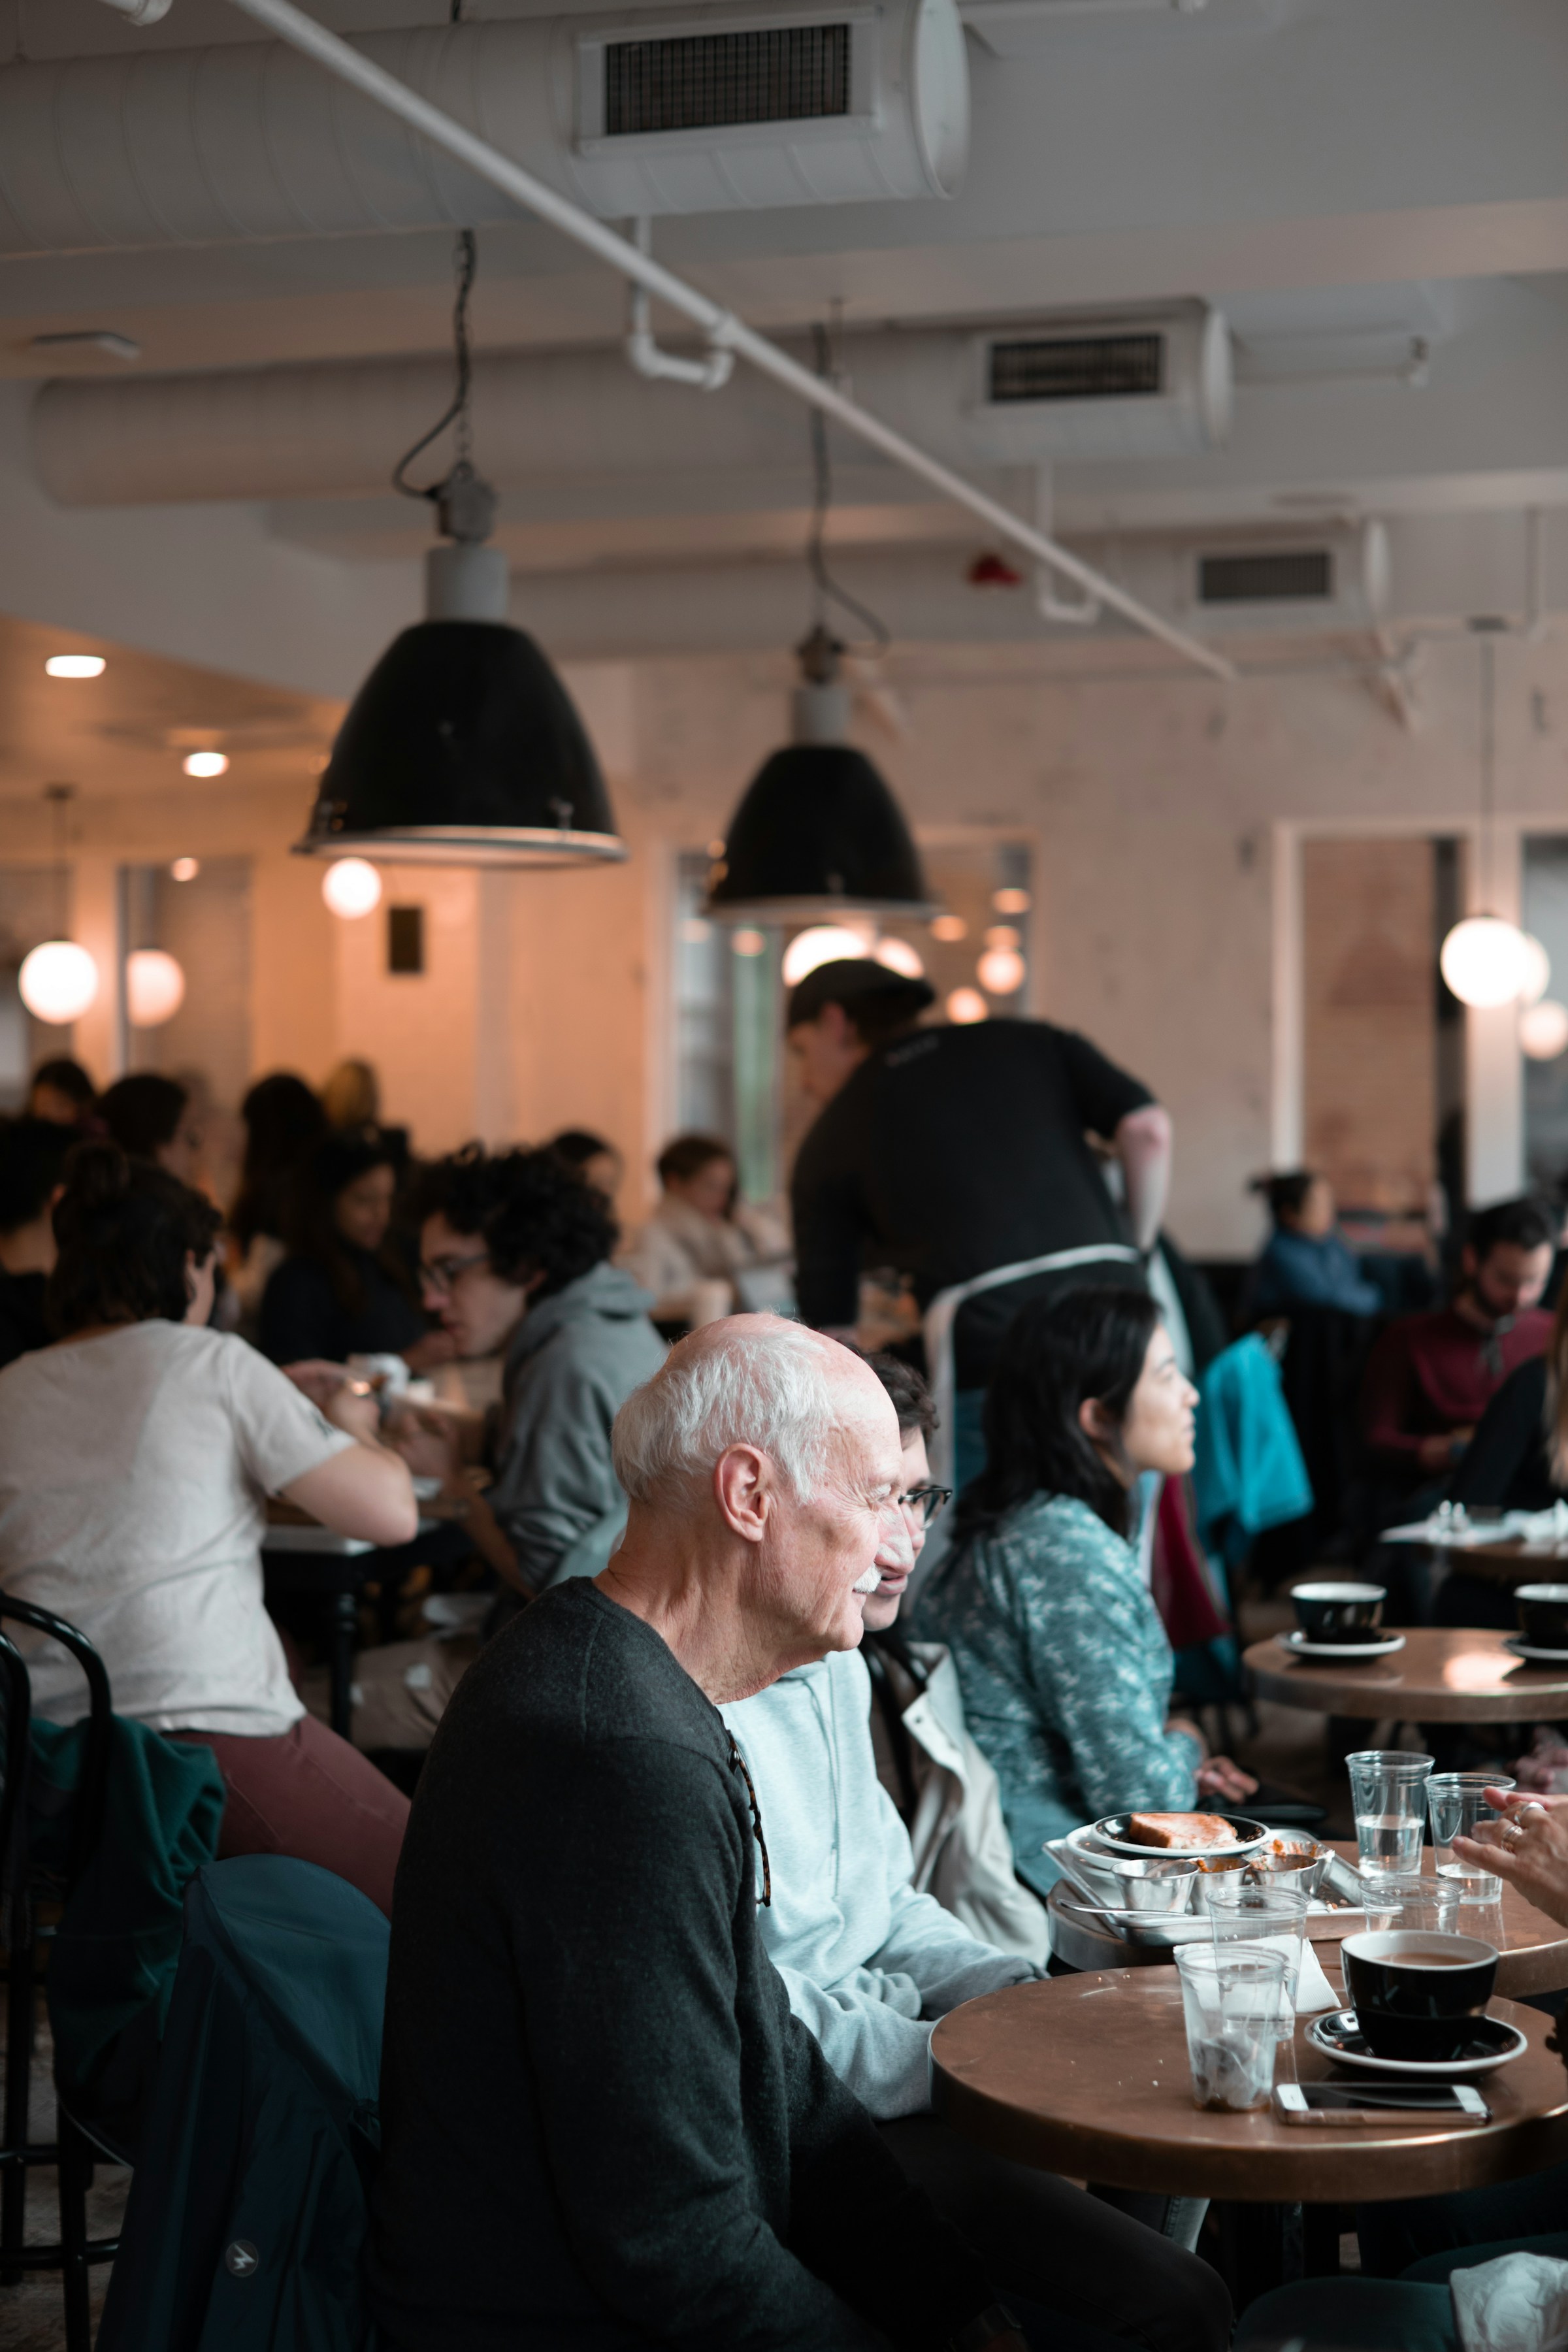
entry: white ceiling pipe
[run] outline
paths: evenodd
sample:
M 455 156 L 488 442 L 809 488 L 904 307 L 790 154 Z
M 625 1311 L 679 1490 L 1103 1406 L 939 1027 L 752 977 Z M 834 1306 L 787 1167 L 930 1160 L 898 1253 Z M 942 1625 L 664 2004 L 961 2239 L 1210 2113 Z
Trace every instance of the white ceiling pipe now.
M 50 494 L 68 506 L 382 494 L 395 462 L 447 404 L 451 362 L 446 357 L 285 365 L 174 376 L 55 379 L 38 393 L 33 407 L 34 457 Z M 699 400 L 639 383 L 619 350 L 484 353 L 473 365 L 473 431 L 487 478 L 502 487 L 552 481 L 607 482 L 800 471 L 809 461 L 799 402 L 763 375 L 745 370 L 719 400 Z M 847 335 L 840 345 L 840 375 L 882 420 L 949 466 L 998 472 L 986 446 L 987 425 L 970 399 L 974 331 L 925 329 Z M 1048 464 L 1058 412 L 1041 403 L 1031 422 L 1040 461 Z M 1108 433 L 1126 439 L 1125 402 L 1105 401 Z M 1049 513 L 1034 514 L 1041 536 L 1051 537 Z M 1081 452 L 1084 423 L 1076 413 L 1070 430 Z M 807 345 L 782 345 L 804 365 Z M 695 382 L 707 362 L 686 360 Z
M 847 427 L 852 434 L 977 516 L 996 532 L 1203 669 L 1229 681 L 1236 675 L 1230 664 L 1047 539 L 998 500 L 991 499 L 654 259 L 545 184 L 286 0 L 233 0 L 233 5 L 397 117 L 454 159 L 692 322 L 714 349 L 727 349 Z

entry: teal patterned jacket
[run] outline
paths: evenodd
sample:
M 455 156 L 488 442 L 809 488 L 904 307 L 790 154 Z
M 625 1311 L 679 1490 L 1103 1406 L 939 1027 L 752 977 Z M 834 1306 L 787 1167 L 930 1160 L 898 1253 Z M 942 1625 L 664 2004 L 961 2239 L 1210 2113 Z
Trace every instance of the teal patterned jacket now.
M 1126 1809 L 1189 1811 L 1194 1804 L 1200 1752 L 1192 1738 L 1164 1730 L 1174 1671 L 1171 1648 L 1131 1549 L 1078 1498 L 1038 1495 L 963 1545 L 937 1571 L 916 1606 L 912 1632 L 949 1645 L 960 1677 L 968 1727 L 997 1774 L 1018 1875 L 1043 1895 L 1059 1874 L 1041 1844 L 1084 1822 Z

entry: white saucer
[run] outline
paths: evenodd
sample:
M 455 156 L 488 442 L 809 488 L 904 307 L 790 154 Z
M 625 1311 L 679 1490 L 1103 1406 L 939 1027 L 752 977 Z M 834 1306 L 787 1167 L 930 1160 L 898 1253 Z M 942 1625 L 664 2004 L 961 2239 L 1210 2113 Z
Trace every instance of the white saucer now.
M 1315 1660 L 1368 1660 L 1392 1655 L 1405 1645 L 1405 1635 L 1394 1632 L 1367 1643 L 1312 1643 L 1300 1628 L 1277 1636 L 1280 1644 L 1292 1654 Z
M 1308 2043 L 1336 2064 L 1357 2071 L 1398 2079 L 1445 2081 L 1484 2074 L 1520 2057 L 1529 2046 L 1527 2037 L 1519 2028 L 1488 2017 L 1479 2021 L 1493 2035 L 1510 2035 L 1512 2042 L 1478 2057 L 1450 2061 L 1400 2061 L 1375 2056 L 1368 2050 L 1343 2047 L 1332 2028 L 1348 2032 L 1360 2041 L 1354 2011 L 1347 2009 L 1313 2017 L 1305 2030 Z
M 1521 1637 L 1506 1637 L 1503 1646 L 1518 1657 L 1529 1661 L 1553 1664 L 1568 1664 L 1568 1650 L 1548 1649 L 1527 1645 Z

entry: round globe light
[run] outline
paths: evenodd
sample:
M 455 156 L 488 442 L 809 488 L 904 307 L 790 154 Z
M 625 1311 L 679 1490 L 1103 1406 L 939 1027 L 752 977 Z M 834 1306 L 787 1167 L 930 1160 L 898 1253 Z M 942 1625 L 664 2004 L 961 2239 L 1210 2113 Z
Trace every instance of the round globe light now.
M 1551 961 L 1546 949 L 1534 935 L 1525 933 L 1524 938 L 1527 953 L 1527 972 L 1525 981 L 1520 992 L 1520 1003 L 1525 1006 L 1533 1006 L 1544 997 L 1551 980 Z
M 1013 950 L 996 949 L 988 951 L 980 958 L 977 966 L 977 975 L 984 989 L 993 996 L 1013 995 L 1023 984 L 1026 971 L 1022 957 Z
M 1479 916 L 1464 919 L 1449 930 L 1441 947 L 1440 964 L 1443 977 L 1454 995 L 1472 1008 L 1490 1008 L 1516 1001 L 1528 978 L 1529 956 L 1525 935 L 1516 925 L 1494 916 Z
M 895 937 L 887 937 L 879 941 L 874 950 L 875 961 L 885 968 L 911 981 L 924 978 L 924 964 L 917 950 L 909 942 Z
M 950 1021 L 960 1025 L 967 1025 L 985 1020 L 990 1013 L 984 998 L 976 989 L 962 987 L 952 991 L 946 999 L 945 1009 Z
M 160 950 L 140 950 L 127 956 L 125 970 L 126 1007 L 129 1023 L 141 1029 L 160 1026 L 176 1014 L 185 996 L 185 976 L 176 958 Z
M 175 858 L 171 865 L 170 871 L 172 878 L 176 882 L 184 883 L 196 879 L 200 872 L 200 862 L 195 857 L 187 856 Z
M 731 942 L 731 950 L 734 955 L 744 958 L 756 958 L 765 951 L 767 942 L 763 932 L 754 928 L 742 928 L 732 933 Z
M 786 949 L 783 961 L 783 976 L 785 985 L 793 986 L 823 963 L 834 961 L 866 956 L 866 941 L 860 934 L 839 926 L 814 926 L 798 933 Z
M 227 772 L 229 761 L 227 755 L 217 750 L 198 750 L 187 753 L 183 761 L 184 772 L 189 776 L 199 779 L 208 779 L 219 777 Z
M 1568 1006 L 1548 997 L 1527 1007 L 1521 1014 L 1519 1028 L 1520 1044 L 1524 1054 L 1532 1060 L 1548 1061 L 1559 1057 L 1568 1047 Z
M 343 919 L 356 919 L 372 912 L 381 901 L 384 887 L 376 867 L 363 858 L 347 857 L 330 864 L 322 877 L 322 897 L 329 909 Z
M 1026 889 L 1016 887 L 1003 887 L 993 893 L 993 906 L 998 913 L 1008 915 L 1020 915 L 1027 912 L 1030 906 L 1030 894 Z
M 99 971 L 89 952 L 71 940 L 49 940 L 32 950 L 20 967 L 17 984 L 24 1003 L 35 1018 L 51 1024 L 68 1024 L 78 1018 L 94 1003 L 99 988 Z
M 952 914 L 944 914 L 932 919 L 930 927 L 933 938 L 945 944 L 955 944 L 962 941 L 967 935 L 968 924 L 963 917 Z

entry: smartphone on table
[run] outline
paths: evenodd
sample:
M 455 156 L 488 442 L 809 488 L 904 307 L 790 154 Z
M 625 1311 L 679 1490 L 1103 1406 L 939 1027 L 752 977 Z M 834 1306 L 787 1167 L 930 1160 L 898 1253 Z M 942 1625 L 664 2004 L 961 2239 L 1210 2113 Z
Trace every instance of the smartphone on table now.
M 1321 2082 L 1308 2084 L 1278 2084 L 1273 2094 L 1273 2109 L 1282 2123 L 1348 2126 L 1405 2120 L 1412 2122 L 1486 2123 L 1492 2113 L 1479 2093 L 1469 2084 L 1416 2084 L 1388 2087 Z

